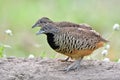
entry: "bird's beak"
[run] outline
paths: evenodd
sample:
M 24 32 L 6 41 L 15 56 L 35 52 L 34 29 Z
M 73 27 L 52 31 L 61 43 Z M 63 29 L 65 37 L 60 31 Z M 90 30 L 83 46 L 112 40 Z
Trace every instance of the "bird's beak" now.
M 39 31 L 35 34 L 37 35 L 44 34 L 46 32 L 42 30 Z
M 32 28 L 37 27 L 38 27 L 38 24 L 37 23 L 33 25 Z

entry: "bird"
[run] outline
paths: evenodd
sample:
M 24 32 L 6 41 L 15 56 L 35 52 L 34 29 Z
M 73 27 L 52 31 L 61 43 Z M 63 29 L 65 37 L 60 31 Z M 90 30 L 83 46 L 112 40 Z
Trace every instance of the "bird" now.
M 41 34 L 45 34 L 47 37 L 47 41 L 51 48 L 57 52 L 67 56 L 71 58 L 71 59 L 75 59 L 75 61 L 66 68 L 64 70 L 68 72 L 68 71 L 73 70 L 80 69 L 80 65 L 81 61 L 84 57 L 84 56 L 88 56 L 88 55 L 92 54 L 93 51 L 99 48 L 105 46 L 103 45 L 109 41 L 107 40 L 103 38 L 102 38 L 100 34 L 93 30 L 89 30 L 77 27 L 66 27 L 62 28 L 58 27 L 54 24 L 47 24 L 45 25 L 36 33 L 37 35 Z
M 46 25 L 46 24 L 51 24 L 52 25 L 53 24 L 53 25 L 56 25 L 55 27 L 59 27 L 59 28 L 65 28 L 65 29 L 70 27 L 74 27 L 74 28 L 77 27 L 77 28 L 83 28 L 83 29 L 87 29 L 87 30 L 93 30 L 92 27 L 89 25 L 88 24 L 76 24 L 77 23 L 67 22 L 68 21 L 54 22 L 54 21 L 52 21 L 51 19 L 48 18 L 48 17 L 42 17 L 42 18 L 40 18 L 39 20 L 36 21 L 36 23 L 32 26 L 32 28 L 35 28 L 35 27 L 43 27 L 44 25 Z M 64 60 L 59 60 L 63 62 L 68 61 L 69 60 L 69 57 Z M 65 28 L 65 27 L 67 27 Z

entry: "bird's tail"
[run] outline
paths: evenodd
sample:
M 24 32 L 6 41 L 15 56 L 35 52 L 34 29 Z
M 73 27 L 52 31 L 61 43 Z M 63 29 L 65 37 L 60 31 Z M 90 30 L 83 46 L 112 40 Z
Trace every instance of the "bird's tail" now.
M 101 38 L 101 41 L 105 42 L 103 43 L 108 43 L 109 41 L 103 38 Z

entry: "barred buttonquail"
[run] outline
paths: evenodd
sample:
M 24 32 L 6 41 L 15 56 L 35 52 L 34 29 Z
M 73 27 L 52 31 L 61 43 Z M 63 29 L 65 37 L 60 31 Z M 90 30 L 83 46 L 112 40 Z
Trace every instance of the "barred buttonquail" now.
M 74 69 L 79 69 L 81 60 L 84 58 L 82 57 L 89 55 L 96 49 L 103 46 L 104 44 L 104 43 L 108 42 L 108 41 L 102 38 L 99 34 L 92 30 L 82 29 L 84 28 L 73 27 L 75 28 L 71 27 L 67 27 L 63 28 L 57 27 L 56 25 L 50 24 L 46 24 L 48 25 L 44 25 L 37 34 L 46 34 L 47 36 L 47 40 L 52 49 L 53 49 L 58 52 L 72 58 L 72 59 L 76 59 L 76 61 L 74 62 L 65 69 L 67 71 Z
M 43 27 L 45 25 L 50 24 L 57 25 L 54 27 L 64 28 L 66 29 L 70 27 L 74 27 L 81 28 L 89 30 L 92 30 L 91 26 L 86 24 L 77 24 L 70 22 L 63 21 L 61 22 L 54 22 L 48 18 L 47 17 L 43 17 L 37 21 L 32 27 L 32 28 L 37 27 Z M 64 61 L 68 61 L 69 57 L 64 60 L 60 60 L 63 62 Z M 65 28 L 65 27 L 66 27 L 67 28 Z

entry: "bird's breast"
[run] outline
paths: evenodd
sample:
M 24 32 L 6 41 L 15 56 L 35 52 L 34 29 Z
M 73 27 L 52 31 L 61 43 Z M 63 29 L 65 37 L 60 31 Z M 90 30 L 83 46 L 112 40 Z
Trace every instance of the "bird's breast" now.
M 48 34 L 47 35 L 47 40 L 51 48 L 54 49 L 54 50 L 59 48 L 59 45 L 55 44 L 55 41 L 54 34 L 50 33 Z

